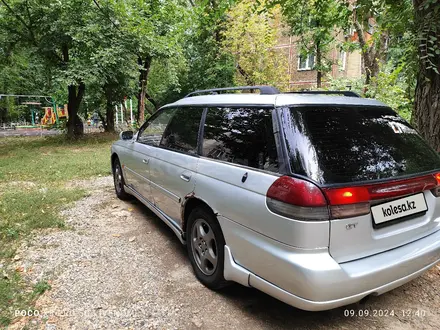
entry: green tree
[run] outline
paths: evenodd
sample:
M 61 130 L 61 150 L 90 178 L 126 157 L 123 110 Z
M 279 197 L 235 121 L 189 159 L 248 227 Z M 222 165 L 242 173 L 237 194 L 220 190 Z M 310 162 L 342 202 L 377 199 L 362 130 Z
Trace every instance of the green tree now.
M 381 15 L 386 15 L 386 9 L 383 4 L 368 0 L 360 0 L 353 3 L 352 19 L 357 35 L 357 41 L 359 44 L 361 50 L 363 71 L 365 72 L 365 84 L 369 85 L 372 79 L 378 75 L 380 64 L 384 62 L 388 34 L 386 30 L 384 30 L 380 24 Z
M 189 18 L 184 41 L 184 54 L 187 65 L 186 75 L 181 77 L 181 91 L 180 95 L 184 95 L 189 92 L 199 89 L 234 86 L 234 75 L 235 71 L 233 57 L 222 48 L 223 37 L 222 33 L 227 12 L 234 1 L 224 0 L 200 0 L 198 1 L 190 1 Z
M 9 48 L 7 43 L 0 42 L 3 47 L 0 47 L 0 94 L 46 94 L 47 90 L 42 91 L 40 86 L 47 86 L 50 82 L 50 77 L 35 57 L 26 53 L 25 49 L 16 47 Z M 35 98 L 35 99 L 11 97 L 2 97 L 0 100 L 0 123 L 9 122 L 16 122 L 31 117 L 29 106 L 20 105 L 20 102 L 29 101 L 44 102 L 44 99 Z
M 13 26 L 6 24 L 8 20 L 0 20 L 0 93 L 5 94 L 15 94 L 50 95 L 53 89 L 57 88 L 53 83 L 51 73 L 44 64 L 39 56 L 32 51 L 32 48 L 24 47 L 20 40 L 19 36 L 14 32 L 21 27 Z M 42 102 L 42 106 L 50 106 L 51 103 L 39 98 L 28 98 L 4 97 L 0 99 L 0 122 L 15 122 L 27 119 L 29 122 L 31 117 L 30 107 L 21 104 L 22 102 L 29 101 Z M 4 9 L 0 1 L 0 19 Z
M 110 132 L 114 131 L 114 121 L 115 105 L 121 104 L 126 96 L 134 95 L 137 91 L 136 85 L 137 71 L 136 55 L 131 48 L 130 39 L 126 37 L 124 33 L 116 22 L 121 18 L 118 9 L 108 4 L 104 7 L 95 0 L 91 15 L 92 19 L 81 37 L 94 46 L 91 56 L 89 65 L 93 67 L 97 74 L 89 78 L 86 83 L 88 91 L 87 100 L 88 104 L 92 106 L 94 112 L 99 114 L 103 123 L 105 130 Z M 130 117 L 124 116 L 126 120 Z
M 118 0 L 111 0 L 101 1 L 93 0 L 104 16 L 110 21 L 115 29 L 121 32 L 121 37 L 130 42 L 126 45 L 125 50 L 133 55 L 137 65 L 138 73 L 138 86 L 137 90 L 138 106 L 138 122 L 144 122 L 144 110 L 146 109 L 152 112 L 157 108 L 158 104 L 148 91 L 148 80 L 152 64 L 155 59 L 160 59 L 180 56 L 181 50 L 180 43 L 186 18 L 185 6 L 179 1 L 166 1 L 154 0 L 146 1 L 128 0 L 124 1 Z M 150 102 L 153 107 L 146 107 L 146 101 Z
M 350 11 L 346 2 L 337 0 L 276 0 L 271 2 L 281 5 L 282 12 L 289 26 L 292 34 L 298 37 L 298 39 L 302 55 L 312 54 L 316 56 L 315 65 L 314 69 L 317 71 L 317 88 L 321 87 L 323 75 L 331 69 L 332 62 L 328 57 L 330 47 L 334 46 L 335 36 L 339 33 L 348 28 Z
M 279 6 L 275 6 L 264 11 L 266 4 L 263 0 L 256 6 L 254 1 L 250 0 L 244 0 L 239 2 L 229 10 L 225 29 L 223 32 L 223 49 L 232 55 L 236 67 L 235 82 L 239 85 L 262 85 L 266 84 L 276 86 L 282 89 L 288 88 L 289 84 L 288 66 L 287 57 L 275 48 L 281 37 L 282 30 L 281 13 Z
M 417 83 L 415 91 L 414 114 L 414 122 L 418 130 L 421 134 L 436 150 L 440 151 L 440 45 L 440 1 L 436 0 L 413 0 L 414 11 L 413 9 L 415 33 L 416 36 L 415 41 L 417 48 L 417 61 L 418 65 L 417 76 Z
M 188 66 L 187 61 L 182 51 L 177 54 L 179 55 L 166 58 L 161 58 L 153 60 L 149 76 L 149 86 L 148 90 L 158 106 L 173 102 L 181 97 L 182 89 L 182 82 L 188 74 Z
M 411 0 L 396 1 L 386 0 L 373 1 L 371 0 L 346 1 L 351 11 L 351 20 L 357 33 L 357 42 L 360 47 L 363 61 L 362 63 L 365 74 L 365 82 L 367 89 L 373 79 L 378 76 L 381 67 L 385 67 L 387 61 L 392 60 L 395 66 L 399 66 L 404 60 L 403 56 L 408 54 L 400 52 L 397 62 L 390 58 L 390 52 L 392 53 L 394 49 L 402 50 L 408 47 L 404 35 L 411 30 L 413 25 Z
M 0 19 L 2 28 L 9 31 L 9 35 L 17 41 L 16 46 L 25 47 L 41 58 L 41 61 L 54 77 L 54 85 L 67 85 L 68 110 L 69 118 L 67 125 L 67 132 L 69 137 L 77 137 L 83 134 L 83 125 L 78 113 L 85 91 L 85 81 L 96 74 L 94 67 L 89 65 L 91 55 L 94 45 L 89 43 L 82 36 L 90 21 L 91 2 L 86 0 L 68 0 L 61 2 L 55 2 L 48 0 L 35 1 L 23 0 L 1 0 Z

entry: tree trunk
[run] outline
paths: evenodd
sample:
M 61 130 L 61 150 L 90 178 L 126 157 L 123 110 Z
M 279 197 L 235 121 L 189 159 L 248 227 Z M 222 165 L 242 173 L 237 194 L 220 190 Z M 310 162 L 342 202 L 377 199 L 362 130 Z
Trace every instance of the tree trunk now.
M 146 99 L 152 104 L 155 109 L 156 110 L 157 110 L 159 106 L 155 100 L 149 95 L 147 91 L 146 92 Z M 155 112 L 154 110 L 153 113 Z
M 316 43 L 316 65 L 318 69 L 317 72 L 317 88 L 321 88 L 322 84 L 322 53 L 320 47 L 320 43 L 318 40 Z
M 70 138 L 78 138 L 84 134 L 84 129 L 82 120 L 78 117 L 78 112 L 85 90 L 85 86 L 82 81 L 79 86 L 73 85 L 68 85 L 68 114 L 69 118 L 67 122 L 67 136 Z
M 113 101 L 113 89 L 111 84 L 104 84 L 103 89 L 106 101 L 106 115 L 104 128 L 106 132 L 115 132 L 115 107 Z
M 364 30 L 355 12 L 354 15 L 355 15 L 354 24 L 358 36 L 358 40 L 361 48 L 361 52 L 363 68 L 365 73 L 365 85 L 369 85 L 371 81 L 371 60 L 370 47 L 367 43 L 364 36 Z M 366 88 L 365 87 L 364 93 L 366 92 Z
M 252 77 L 241 67 L 239 63 L 237 63 L 236 66 L 237 70 L 242 77 L 243 77 L 245 81 L 245 85 L 249 86 L 253 86 L 256 84 L 253 81 Z
M 108 132 L 114 132 L 115 130 L 115 108 L 112 102 L 111 103 L 111 99 L 107 98 L 106 101 L 106 120 L 105 131 Z
M 98 111 L 98 115 L 101 121 L 104 128 L 104 131 L 107 132 L 108 132 L 108 126 L 106 121 L 106 117 L 104 117 L 100 111 Z
M 355 17 L 354 24 L 358 37 L 359 43 L 361 47 L 361 53 L 363 61 L 363 67 L 365 74 L 365 85 L 369 85 L 372 78 L 377 77 L 380 69 L 380 63 L 383 62 L 385 55 L 388 35 L 386 32 L 382 32 L 377 42 L 368 44 L 364 36 L 364 30 L 362 26 L 357 17 Z
M 139 81 L 138 83 L 139 89 L 137 98 L 139 99 L 137 111 L 138 109 L 137 119 L 140 126 L 144 121 L 145 102 L 146 98 L 147 90 L 147 81 L 149 72 L 151 65 L 152 57 L 148 54 L 143 61 L 141 57 L 138 57 L 139 73 Z
M 427 53 L 426 40 L 431 36 L 435 37 L 438 32 L 434 25 L 438 23 L 431 14 L 438 11 L 434 10 L 440 4 L 432 2 L 428 3 L 423 0 L 413 0 L 416 27 L 431 25 L 429 32 L 423 31 L 423 38 L 418 38 L 419 42 L 419 70 L 418 70 L 414 104 L 414 123 L 419 132 L 428 142 L 434 149 L 440 152 L 440 75 L 434 71 L 431 63 L 427 62 Z M 431 61 L 440 71 L 440 54 L 436 54 L 432 52 L 434 56 L 429 57 Z M 428 19 L 430 24 L 425 24 Z
M 67 128 L 67 136 L 70 138 L 78 138 L 84 134 L 84 127 L 82 122 L 78 115 L 78 111 L 84 95 L 85 89 L 85 84 L 81 81 L 78 86 L 76 85 L 68 85 L 68 116 L 69 118 L 66 124 Z M 69 61 L 69 48 L 65 43 L 62 47 L 63 62 L 66 66 Z

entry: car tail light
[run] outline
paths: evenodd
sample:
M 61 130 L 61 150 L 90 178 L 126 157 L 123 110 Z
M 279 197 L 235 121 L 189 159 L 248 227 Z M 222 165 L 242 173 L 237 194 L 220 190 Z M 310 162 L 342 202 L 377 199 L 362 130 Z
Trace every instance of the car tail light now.
M 373 185 L 368 186 L 371 200 L 377 200 L 411 194 L 417 193 L 422 191 L 429 190 L 436 188 L 439 184 L 436 178 L 437 174 L 433 175 L 429 175 L 410 179 L 401 180 L 390 182 Z
M 370 213 L 370 201 L 377 200 L 387 199 L 420 192 L 430 190 L 435 197 L 440 197 L 440 173 L 435 174 L 414 178 L 389 182 L 368 185 L 331 188 L 320 188 L 312 183 L 301 179 L 284 176 L 278 179 L 272 184 L 267 193 L 267 203 L 268 207 L 272 212 L 295 219 L 302 220 L 321 220 L 336 219 L 354 217 Z
M 370 213 L 370 198 L 368 189 L 364 186 L 360 186 L 358 187 L 330 188 L 324 188 L 323 190 L 329 202 L 329 206 L 331 218 L 344 218 L 358 216 Z
M 327 197 L 329 202 L 331 205 L 352 204 L 365 202 L 369 202 L 369 193 L 366 187 L 361 186 L 359 187 L 332 188 L 323 189 Z
M 369 201 L 364 203 L 360 203 L 343 205 L 332 205 L 330 206 L 330 210 L 331 218 L 333 219 L 337 219 L 348 218 L 362 215 L 369 214 L 370 212 L 370 205 Z
M 268 208 L 273 212 L 288 217 L 301 220 L 328 220 L 329 216 L 326 199 L 319 187 L 307 181 L 287 176 L 283 176 L 275 181 L 268 190 L 266 197 Z
M 440 197 L 440 173 L 436 173 L 434 176 L 436 180 L 437 184 L 436 187 L 431 190 L 432 194 L 436 197 Z

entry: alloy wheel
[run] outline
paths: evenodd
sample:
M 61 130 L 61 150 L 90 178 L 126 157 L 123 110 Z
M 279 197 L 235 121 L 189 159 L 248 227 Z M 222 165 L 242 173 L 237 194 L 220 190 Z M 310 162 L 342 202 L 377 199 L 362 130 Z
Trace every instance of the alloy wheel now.
M 116 164 L 114 176 L 114 181 L 116 190 L 119 194 L 121 192 L 123 187 L 122 186 L 123 184 L 122 179 L 122 175 L 121 171 L 120 166 L 119 164 Z
M 217 267 L 218 258 L 217 249 L 217 244 L 214 233 L 212 229 L 208 223 L 202 219 L 197 219 L 192 227 L 191 245 L 191 249 L 195 260 L 198 267 L 205 275 L 212 275 L 215 271 Z

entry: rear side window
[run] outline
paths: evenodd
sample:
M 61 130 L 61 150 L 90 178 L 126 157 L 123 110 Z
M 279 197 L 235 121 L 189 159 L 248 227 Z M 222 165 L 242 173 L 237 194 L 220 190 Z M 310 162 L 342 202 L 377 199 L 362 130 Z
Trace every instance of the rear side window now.
M 293 107 L 284 111 L 282 117 L 283 134 L 287 145 L 292 170 L 296 173 L 305 175 L 316 181 L 324 184 L 343 183 L 390 178 L 432 171 L 440 168 L 440 157 L 427 144 L 410 125 L 389 108 L 385 107 L 345 106 L 309 106 L 307 107 Z
M 264 170 L 278 172 L 278 161 L 272 123 L 272 113 L 271 109 L 251 108 L 226 108 L 212 108 L 208 109 L 207 115 L 204 128 L 203 155 L 207 157 Z
M 160 145 L 161 146 L 174 150 L 184 152 L 195 154 L 197 153 L 197 145 L 199 129 L 203 108 L 186 108 L 178 108 L 175 112 L 170 122 L 164 131 Z

